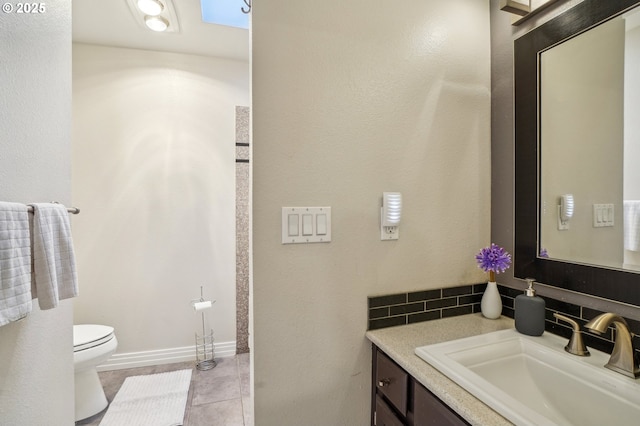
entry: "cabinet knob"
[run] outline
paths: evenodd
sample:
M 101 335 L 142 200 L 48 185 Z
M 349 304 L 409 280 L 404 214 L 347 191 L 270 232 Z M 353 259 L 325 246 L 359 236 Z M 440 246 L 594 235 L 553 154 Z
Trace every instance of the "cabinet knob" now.
M 379 387 L 383 387 L 388 386 L 391 382 L 391 380 L 386 378 L 378 381 L 378 385 Z

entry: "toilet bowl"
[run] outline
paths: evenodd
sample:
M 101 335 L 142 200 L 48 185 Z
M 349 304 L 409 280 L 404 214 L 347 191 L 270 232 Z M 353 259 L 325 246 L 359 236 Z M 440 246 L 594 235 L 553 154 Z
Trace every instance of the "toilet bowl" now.
M 74 354 L 75 398 L 75 422 L 92 416 L 104 410 L 108 404 L 103 388 L 97 373 L 96 367 L 106 361 L 115 351 L 117 347 L 117 340 L 112 327 L 101 325 L 85 324 L 73 326 Z

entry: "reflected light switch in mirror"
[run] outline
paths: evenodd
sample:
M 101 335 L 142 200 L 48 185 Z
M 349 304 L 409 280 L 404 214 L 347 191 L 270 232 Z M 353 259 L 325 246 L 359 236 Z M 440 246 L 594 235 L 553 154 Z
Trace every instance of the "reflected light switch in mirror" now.
M 602 227 L 613 227 L 615 222 L 614 219 L 614 204 L 593 204 L 593 227 L 599 228 Z

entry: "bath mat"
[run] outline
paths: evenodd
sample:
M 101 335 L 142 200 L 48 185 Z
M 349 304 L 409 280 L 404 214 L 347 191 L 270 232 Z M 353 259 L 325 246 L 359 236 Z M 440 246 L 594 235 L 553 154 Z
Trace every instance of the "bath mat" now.
M 127 377 L 113 400 L 99 426 L 167 426 L 182 425 L 185 411 L 192 372 L 189 368 L 173 372 Z

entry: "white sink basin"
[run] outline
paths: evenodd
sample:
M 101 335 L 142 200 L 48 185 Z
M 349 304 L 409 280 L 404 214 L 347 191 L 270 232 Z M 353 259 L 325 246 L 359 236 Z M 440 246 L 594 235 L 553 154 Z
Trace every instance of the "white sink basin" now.
M 568 353 L 563 349 L 569 340 L 546 332 L 540 337 L 523 336 L 514 329 L 510 329 L 416 348 L 415 353 L 462 387 L 516 425 L 640 425 L 640 382 L 604 368 L 610 355 L 589 348 L 591 357 L 579 357 Z

